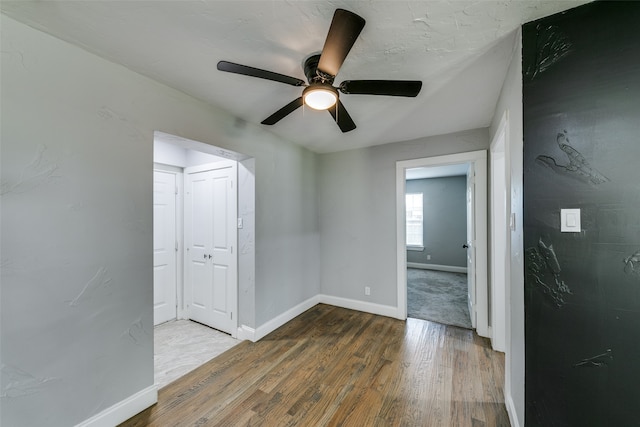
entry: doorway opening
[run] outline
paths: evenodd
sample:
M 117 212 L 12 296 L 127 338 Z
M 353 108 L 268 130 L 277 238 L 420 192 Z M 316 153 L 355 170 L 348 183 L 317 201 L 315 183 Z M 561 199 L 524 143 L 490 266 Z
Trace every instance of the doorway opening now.
M 407 298 L 407 267 L 415 266 L 412 260 L 408 262 L 408 254 L 412 248 L 407 247 L 406 195 L 410 193 L 408 189 L 407 178 L 416 173 L 429 174 L 433 177 L 442 177 L 447 174 L 452 175 L 463 176 L 466 189 L 466 214 L 458 212 L 459 216 L 465 217 L 467 235 L 460 245 L 466 259 L 467 287 L 467 302 L 472 326 L 480 336 L 488 336 L 489 330 L 487 275 L 486 178 L 486 150 L 405 161 L 400 161 L 396 163 L 397 259 L 397 269 L 398 317 L 406 320 L 408 311 Z M 466 268 L 459 265 L 444 266 L 445 270 L 463 272 Z M 436 264 L 425 262 L 422 266 L 430 269 L 435 267 L 442 268 Z M 435 254 L 424 253 L 423 257 L 429 261 L 428 256 Z
M 161 132 L 154 132 L 154 185 L 154 351 L 156 386 L 162 387 L 236 344 L 242 320 L 242 312 L 250 312 L 253 301 L 248 292 L 243 292 L 245 299 L 240 298 L 239 289 L 253 289 L 255 258 L 253 241 L 255 222 L 254 208 L 255 196 L 254 159 L 228 150 Z
M 467 270 L 468 235 L 467 230 L 467 175 L 471 164 L 462 163 L 453 165 L 412 168 L 406 170 L 406 197 L 407 279 L 407 317 L 415 318 L 469 329 L 473 328 L 469 308 L 469 284 Z

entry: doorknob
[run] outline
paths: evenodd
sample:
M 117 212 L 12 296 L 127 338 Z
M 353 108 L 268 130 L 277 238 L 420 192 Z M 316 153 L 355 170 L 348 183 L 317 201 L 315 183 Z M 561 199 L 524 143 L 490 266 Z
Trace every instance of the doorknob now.
M 469 247 L 467 244 L 463 244 L 463 246 L 462 247 L 466 249 L 470 248 Z
M 211 259 L 212 257 L 211 253 L 210 255 L 209 253 L 208 258 Z

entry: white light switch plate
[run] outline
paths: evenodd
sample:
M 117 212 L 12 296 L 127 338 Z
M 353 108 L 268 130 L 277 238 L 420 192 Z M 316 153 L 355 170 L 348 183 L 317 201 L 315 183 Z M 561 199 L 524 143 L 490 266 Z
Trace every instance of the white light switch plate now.
M 561 232 L 581 232 L 581 218 L 580 209 L 561 209 Z

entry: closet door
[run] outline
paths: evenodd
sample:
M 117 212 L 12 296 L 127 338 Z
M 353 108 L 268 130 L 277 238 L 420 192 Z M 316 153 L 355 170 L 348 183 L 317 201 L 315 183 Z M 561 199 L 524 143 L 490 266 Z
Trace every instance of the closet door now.
M 237 286 L 237 167 L 236 161 L 223 161 L 212 164 L 185 169 L 186 179 L 185 206 L 185 230 L 186 248 L 185 277 L 187 313 L 191 319 L 228 333 L 233 333 L 236 326 Z

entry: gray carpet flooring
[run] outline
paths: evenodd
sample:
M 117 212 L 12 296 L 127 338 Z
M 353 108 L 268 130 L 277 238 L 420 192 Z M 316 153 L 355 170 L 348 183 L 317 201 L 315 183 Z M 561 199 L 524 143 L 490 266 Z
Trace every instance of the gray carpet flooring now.
M 457 326 L 469 329 L 472 328 L 467 300 L 468 289 L 467 280 L 467 274 L 408 268 L 407 273 L 407 283 L 408 317 L 437 322 L 443 324 Z

